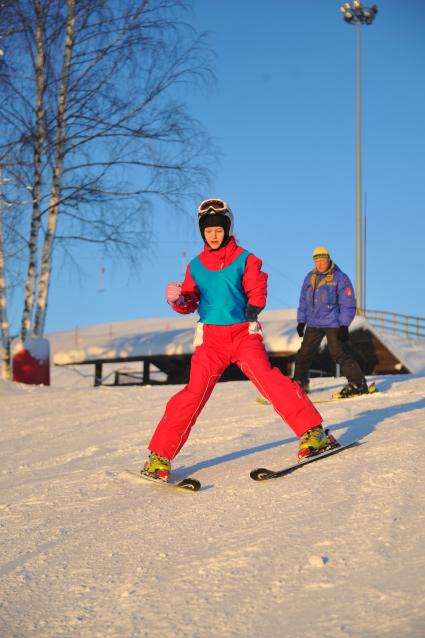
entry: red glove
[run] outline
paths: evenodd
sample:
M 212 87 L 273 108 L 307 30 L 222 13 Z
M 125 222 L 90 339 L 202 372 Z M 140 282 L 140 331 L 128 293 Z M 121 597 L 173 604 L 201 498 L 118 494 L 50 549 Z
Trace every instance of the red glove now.
M 181 283 L 172 282 L 167 285 L 166 292 L 166 299 L 168 304 L 172 306 L 177 305 L 180 299 L 181 295 Z

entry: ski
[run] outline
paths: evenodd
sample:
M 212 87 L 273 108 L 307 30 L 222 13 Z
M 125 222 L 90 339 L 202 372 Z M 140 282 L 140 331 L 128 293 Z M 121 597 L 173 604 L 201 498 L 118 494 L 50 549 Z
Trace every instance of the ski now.
M 271 403 L 267 400 L 261 396 L 260 395 L 256 397 L 257 404 L 258 403 L 262 405 L 271 405 Z
M 368 394 L 360 394 L 354 395 L 347 397 L 342 397 L 339 392 L 333 393 L 330 398 L 313 400 L 312 398 L 311 401 L 314 404 L 326 403 L 338 400 L 347 399 L 351 399 L 363 397 L 379 392 L 374 381 L 368 387 Z M 262 405 L 268 406 L 272 404 L 262 396 L 256 396 L 256 402 Z
M 201 487 L 201 483 L 196 479 L 188 477 L 177 482 L 170 481 L 166 481 L 162 479 L 148 476 L 140 471 L 128 470 L 127 468 L 126 473 L 128 476 L 143 482 L 154 484 L 160 487 L 187 492 L 194 492 L 199 491 Z
M 375 382 L 372 382 L 368 387 L 368 392 L 364 394 L 356 394 L 346 397 L 341 396 L 340 392 L 333 393 L 331 399 L 329 400 L 336 400 L 350 398 L 354 398 L 367 396 L 375 393 L 379 391 L 376 387 Z
M 360 445 L 359 440 L 355 440 L 343 445 L 337 443 L 328 448 L 324 451 L 316 454 L 287 467 L 277 471 L 264 468 L 258 468 L 251 471 L 250 476 L 253 480 L 260 481 L 283 477 L 306 465 L 324 458 L 339 453 L 351 447 Z

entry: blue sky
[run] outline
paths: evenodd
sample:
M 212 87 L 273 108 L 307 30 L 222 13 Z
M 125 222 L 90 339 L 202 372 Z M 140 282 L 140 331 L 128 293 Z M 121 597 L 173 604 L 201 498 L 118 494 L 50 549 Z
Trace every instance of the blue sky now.
M 208 31 L 215 57 L 214 68 L 217 80 L 207 91 L 187 96 L 190 111 L 201 121 L 220 151 L 220 161 L 212 160 L 212 183 L 205 195 L 226 198 L 234 211 L 236 235 L 241 245 L 262 258 L 269 276 L 268 309 L 296 307 L 303 278 L 312 265 L 311 252 L 316 245 L 325 244 L 338 265 L 355 281 L 356 28 L 343 22 L 336 0 L 292 2 L 288 0 L 267 0 L 260 4 L 251 0 L 195 0 L 190 20 L 199 31 Z M 425 236 L 425 86 L 424 77 L 425 59 L 424 6 L 419 0 L 381 0 L 375 24 L 362 30 L 363 108 L 363 188 L 367 220 L 367 250 L 366 291 L 368 308 L 425 316 L 425 289 L 422 273 Z M 124 264 L 102 262 L 99 253 L 80 252 L 81 273 L 59 259 L 55 265 L 46 332 L 142 317 L 168 316 L 171 312 L 164 300 L 166 282 L 182 279 L 184 264 L 202 248 L 196 225 L 197 202 L 193 201 L 193 223 L 158 204 L 154 212 L 155 239 L 137 272 L 130 273 Z

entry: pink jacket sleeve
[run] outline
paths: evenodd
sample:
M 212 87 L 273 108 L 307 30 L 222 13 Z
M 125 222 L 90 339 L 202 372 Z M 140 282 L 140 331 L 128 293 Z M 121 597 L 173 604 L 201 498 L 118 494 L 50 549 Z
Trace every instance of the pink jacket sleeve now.
M 183 299 L 183 301 L 173 306 L 173 310 L 181 314 L 189 314 L 196 311 L 199 303 L 200 297 L 199 291 L 190 273 L 190 264 L 187 265 L 185 277 L 183 282 L 181 292 Z
M 267 283 L 268 275 L 261 270 L 262 265 L 262 261 L 254 255 L 250 254 L 247 259 L 245 267 L 245 272 L 242 280 L 242 284 L 248 299 L 248 303 L 256 307 L 264 308 L 266 304 L 267 292 Z

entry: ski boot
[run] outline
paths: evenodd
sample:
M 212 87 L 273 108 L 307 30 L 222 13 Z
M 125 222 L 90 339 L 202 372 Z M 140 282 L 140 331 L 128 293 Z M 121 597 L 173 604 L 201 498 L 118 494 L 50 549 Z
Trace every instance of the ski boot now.
M 365 394 L 368 394 L 369 392 L 368 386 L 364 378 L 360 383 L 357 384 L 353 383 L 349 383 L 343 387 L 339 394 L 338 393 L 339 398 L 348 398 L 354 396 Z
M 156 479 L 164 481 L 168 481 L 170 475 L 171 469 L 171 464 L 169 459 L 165 457 L 161 456 L 154 452 L 150 452 L 149 459 L 145 462 L 143 470 L 140 472 L 147 477 L 152 479 Z
M 309 430 L 302 435 L 300 439 L 299 445 L 298 458 L 301 460 L 317 454 L 337 442 L 334 437 L 326 431 L 320 425 Z

